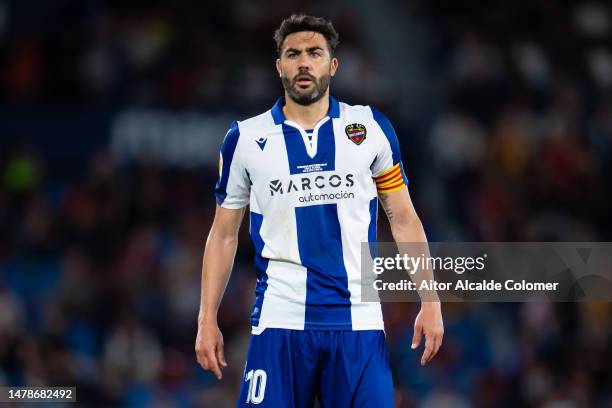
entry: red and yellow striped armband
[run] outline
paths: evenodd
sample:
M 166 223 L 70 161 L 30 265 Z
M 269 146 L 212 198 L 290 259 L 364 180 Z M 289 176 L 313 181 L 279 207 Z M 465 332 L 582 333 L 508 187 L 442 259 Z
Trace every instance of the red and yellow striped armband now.
M 388 193 L 399 190 L 406 186 L 404 179 L 403 172 L 400 163 L 398 163 L 392 167 L 378 176 L 374 178 L 377 188 L 378 193 Z

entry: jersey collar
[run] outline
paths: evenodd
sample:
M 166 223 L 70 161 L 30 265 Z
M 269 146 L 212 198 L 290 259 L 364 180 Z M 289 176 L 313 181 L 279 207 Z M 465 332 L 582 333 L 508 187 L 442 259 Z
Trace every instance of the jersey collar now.
M 285 104 L 285 100 L 284 96 L 280 96 L 274 105 L 271 109 L 272 116 L 274 121 L 275 125 L 279 125 L 283 123 L 286 119 L 284 114 L 282 108 Z M 339 102 L 335 98 L 330 95 L 329 98 L 329 105 L 328 116 L 331 118 L 340 118 L 340 111 Z

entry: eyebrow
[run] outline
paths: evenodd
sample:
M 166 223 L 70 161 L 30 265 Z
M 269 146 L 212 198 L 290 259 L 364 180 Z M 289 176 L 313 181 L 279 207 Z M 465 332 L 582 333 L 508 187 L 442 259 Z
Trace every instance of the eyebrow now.
M 307 48 L 306 47 L 306 51 L 309 52 L 319 50 L 323 50 L 323 48 L 319 46 L 315 46 Z M 289 48 L 284 52 L 287 53 L 291 52 L 300 53 L 301 51 L 301 50 L 294 48 Z

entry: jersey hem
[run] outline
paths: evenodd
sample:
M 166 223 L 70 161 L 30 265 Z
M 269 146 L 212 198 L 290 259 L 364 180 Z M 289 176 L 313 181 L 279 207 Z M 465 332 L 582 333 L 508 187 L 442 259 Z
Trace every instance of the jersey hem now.
M 221 203 L 217 203 L 217 205 L 223 208 L 230 209 L 240 209 L 245 207 L 250 204 L 248 203 L 250 202 L 243 203 L 245 204 L 239 203 L 227 203 L 223 202 Z

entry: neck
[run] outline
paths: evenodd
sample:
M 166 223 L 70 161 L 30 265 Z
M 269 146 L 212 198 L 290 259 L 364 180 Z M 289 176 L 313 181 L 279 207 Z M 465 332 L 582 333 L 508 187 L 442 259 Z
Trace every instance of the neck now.
M 329 108 L 329 90 L 327 90 L 322 98 L 318 101 L 307 106 L 301 105 L 292 100 L 285 91 L 285 104 L 282 109 L 286 119 L 296 123 L 306 129 L 311 129 L 323 118 L 327 115 Z

